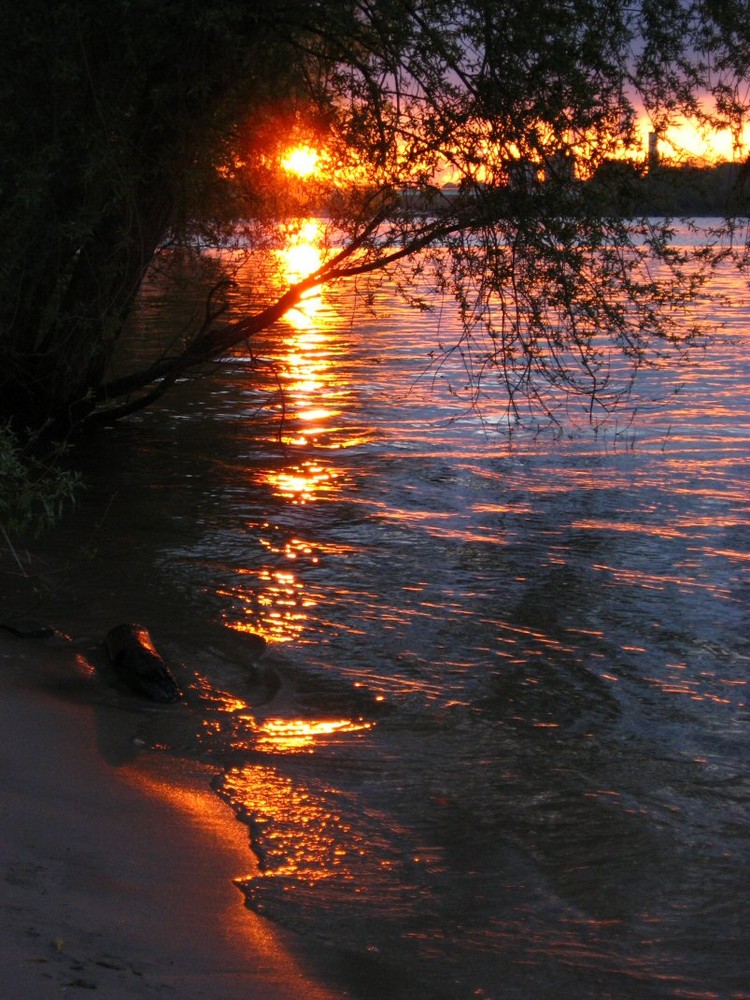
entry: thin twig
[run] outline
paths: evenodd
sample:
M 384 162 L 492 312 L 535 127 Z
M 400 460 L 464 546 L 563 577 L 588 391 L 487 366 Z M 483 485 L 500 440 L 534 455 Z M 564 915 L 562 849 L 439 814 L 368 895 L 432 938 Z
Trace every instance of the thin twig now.
M 16 551 L 4 526 L 5 525 L 0 524 L 0 529 L 4 537 L 9 550 L 16 562 L 23 576 L 28 578 L 28 575 Z

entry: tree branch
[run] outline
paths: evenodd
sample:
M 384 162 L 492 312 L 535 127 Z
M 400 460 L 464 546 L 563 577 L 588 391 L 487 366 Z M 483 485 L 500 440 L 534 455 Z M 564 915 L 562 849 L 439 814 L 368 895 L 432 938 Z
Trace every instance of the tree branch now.
M 160 397 L 181 375 L 216 359 L 229 350 L 275 323 L 300 302 L 306 292 L 323 284 L 342 280 L 386 268 L 424 248 L 460 228 L 456 221 L 439 220 L 431 224 L 419 234 L 399 247 L 361 260 L 352 261 L 373 237 L 386 218 L 393 205 L 391 200 L 342 249 L 315 271 L 290 287 L 269 306 L 254 315 L 216 327 L 212 324 L 224 310 L 212 311 L 207 307 L 206 319 L 200 330 L 179 354 L 162 358 L 147 367 L 108 382 L 96 393 L 94 410 L 83 420 L 87 424 L 113 422 L 148 405 Z M 111 404 L 125 397 L 127 402 Z M 135 399 L 127 398 L 139 393 Z

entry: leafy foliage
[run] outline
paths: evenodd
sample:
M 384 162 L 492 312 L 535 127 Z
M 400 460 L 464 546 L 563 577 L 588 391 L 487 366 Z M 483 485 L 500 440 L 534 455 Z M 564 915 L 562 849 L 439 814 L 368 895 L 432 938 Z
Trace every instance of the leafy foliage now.
M 5 536 L 40 533 L 55 523 L 60 517 L 66 505 L 71 503 L 80 485 L 80 478 L 78 473 L 60 468 L 59 461 L 65 450 L 59 446 L 44 460 L 22 449 L 8 425 L 0 427 L 0 528 Z

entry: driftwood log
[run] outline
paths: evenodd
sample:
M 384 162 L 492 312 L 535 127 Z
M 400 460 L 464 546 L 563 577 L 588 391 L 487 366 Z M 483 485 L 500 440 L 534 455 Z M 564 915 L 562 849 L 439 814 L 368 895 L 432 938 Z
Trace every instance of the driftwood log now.
M 116 672 L 121 681 L 136 693 L 158 702 L 168 703 L 177 701 L 182 695 L 179 688 L 162 656 L 157 652 L 147 629 L 137 624 L 120 624 L 112 629 L 106 636 L 105 644 L 109 657 Z

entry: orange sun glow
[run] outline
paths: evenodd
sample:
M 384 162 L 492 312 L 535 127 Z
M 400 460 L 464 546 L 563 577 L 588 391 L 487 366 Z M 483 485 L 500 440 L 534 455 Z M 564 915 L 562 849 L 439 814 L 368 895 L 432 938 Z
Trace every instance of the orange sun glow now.
M 319 168 L 320 154 L 310 146 L 300 145 L 288 150 L 281 160 L 281 165 L 284 170 L 301 178 L 311 177 Z
M 750 123 L 740 132 L 734 135 L 730 129 L 711 129 L 694 120 L 682 118 L 673 123 L 659 135 L 660 153 L 667 158 L 678 162 L 691 160 L 709 164 L 744 160 L 750 147 Z M 648 136 L 654 127 L 650 120 L 644 116 L 638 122 L 644 151 L 648 146 Z

